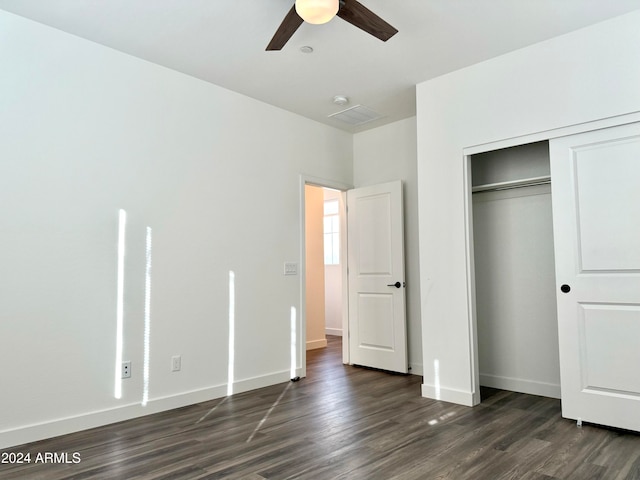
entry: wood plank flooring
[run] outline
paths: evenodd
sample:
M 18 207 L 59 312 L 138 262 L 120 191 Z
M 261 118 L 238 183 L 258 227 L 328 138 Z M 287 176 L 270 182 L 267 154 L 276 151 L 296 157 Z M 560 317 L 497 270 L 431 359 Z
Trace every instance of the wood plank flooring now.
M 589 479 L 618 480 L 640 479 L 640 434 L 586 425 L 579 429 L 574 422 L 562 419 L 558 400 L 484 388 L 482 404 L 474 409 L 420 397 L 421 377 L 396 375 L 341 364 L 339 337 L 329 337 L 329 347 L 308 353 L 308 377 L 296 383 L 287 383 L 137 419 L 0 451 L 32 453 L 31 465 L 0 465 L 0 478 L 5 480 L 116 479 L 164 480 L 233 479 L 257 480 L 272 479 L 382 479 L 521 480 Z M 34 464 L 38 452 L 80 453 L 79 464 Z

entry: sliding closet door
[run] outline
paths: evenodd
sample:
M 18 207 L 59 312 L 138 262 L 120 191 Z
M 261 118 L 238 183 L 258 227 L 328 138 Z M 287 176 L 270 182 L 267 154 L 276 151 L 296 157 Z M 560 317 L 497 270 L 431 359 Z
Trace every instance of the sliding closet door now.
M 562 388 L 562 411 L 564 417 L 640 431 L 640 228 L 640 124 L 633 124 L 566 137 L 551 141 L 551 168 L 553 179 L 553 210 L 557 268 L 558 312 Z

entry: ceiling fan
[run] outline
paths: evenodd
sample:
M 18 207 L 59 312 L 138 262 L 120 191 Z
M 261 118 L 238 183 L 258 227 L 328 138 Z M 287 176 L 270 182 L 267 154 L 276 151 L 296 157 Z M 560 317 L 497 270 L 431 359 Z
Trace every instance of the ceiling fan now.
M 397 29 L 392 26 L 356 0 L 296 0 L 295 4 L 286 15 L 267 47 L 266 51 L 281 50 L 303 22 L 314 23 L 325 23 L 336 15 L 346 21 L 385 42 L 397 33 Z M 308 10 L 304 7 L 306 3 L 311 4 Z M 322 18 L 315 17 L 318 12 Z

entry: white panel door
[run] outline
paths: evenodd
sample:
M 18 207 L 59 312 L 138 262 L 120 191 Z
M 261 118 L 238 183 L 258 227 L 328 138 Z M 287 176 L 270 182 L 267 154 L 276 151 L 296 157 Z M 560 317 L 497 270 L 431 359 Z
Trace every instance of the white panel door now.
M 350 363 L 402 373 L 408 373 L 406 338 L 403 218 L 402 195 L 402 183 L 399 181 L 347 191 L 349 312 L 349 331 Z
M 605 425 L 640 431 L 640 124 L 633 124 L 556 139 L 550 142 L 556 269 L 561 380 L 562 412 L 564 417 Z

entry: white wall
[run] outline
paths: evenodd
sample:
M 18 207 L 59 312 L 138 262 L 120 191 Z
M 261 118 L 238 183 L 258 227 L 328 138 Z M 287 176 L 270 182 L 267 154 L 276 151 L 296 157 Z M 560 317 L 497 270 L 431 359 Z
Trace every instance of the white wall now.
M 0 264 L 0 352 L 17 367 L 2 370 L 0 403 L 0 448 L 227 394 L 229 348 L 229 271 L 235 272 L 235 351 L 234 392 L 288 380 L 291 307 L 298 316 L 301 295 L 299 276 L 283 276 L 283 261 L 300 262 L 300 173 L 352 184 L 352 136 L 240 95 L 0 11 L 0 132 L 0 203 L 2 210 Z M 127 211 L 124 325 L 124 359 L 132 361 L 132 378 L 123 381 L 123 399 L 114 399 L 116 316 L 116 263 L 119 208 Z M 141 408 L 144 316 L 145 227 L 153 228 L 149 405 Z M 182 372 L 170 372 L 170 356 L 182 354 Z
M 343 332 L 342 315 L 342 266 L 339 264 L 335 265 L 325 265 L 324 269 L 325 273 L 325 334 L 328 335 L 342 336 Z
M 475 382 L 471 298 L 468 288 L 469 264 L 465 212 L 467 206 L 464 149 L 491 142 L 540 133 L 540 139 L 550 130 L 640 111 L 640 64 L 638 60 L 640 11 L 632 13 L 514 52 L 417 85 L 418 184 L 419 188 L 421 299 L 424 360 L 423 395 L 469 405 L 479 401 L 478 388 Z
M 311 185 L 305 185 L 305 268 L 306 274 L 305 279 L 306 287 L 305 314 L 306 324 L 306 350 L 311 350 L 328 346 L 325 334 L 325 276 L 324 253 L 324 193 L 323 188 Z
M 416 167 L 416 118 L 412 117 L 354 135 L 354 183 L 357 188 L 395 180 L 402 180 L 404 192 L 405 230 L 405 259 L 408 349 L 409 363 L 413 374 L 422 374 L 422 353 L 420 307 L 420 286 L 418 240 L 418 190 Z
M 324 265 L 325 279 L 325 333 L 328 335 L 342 336 L 343 330 L 343 323 L 342 312 L 343 308 L 342 263 L 344 256 L 344 252 L 340 252 L 339 259 L 340 263 L 335 265 Z M 338 190 L 324 189 L 324 201 L 335 199 L 341 202 L 342 193 Z

